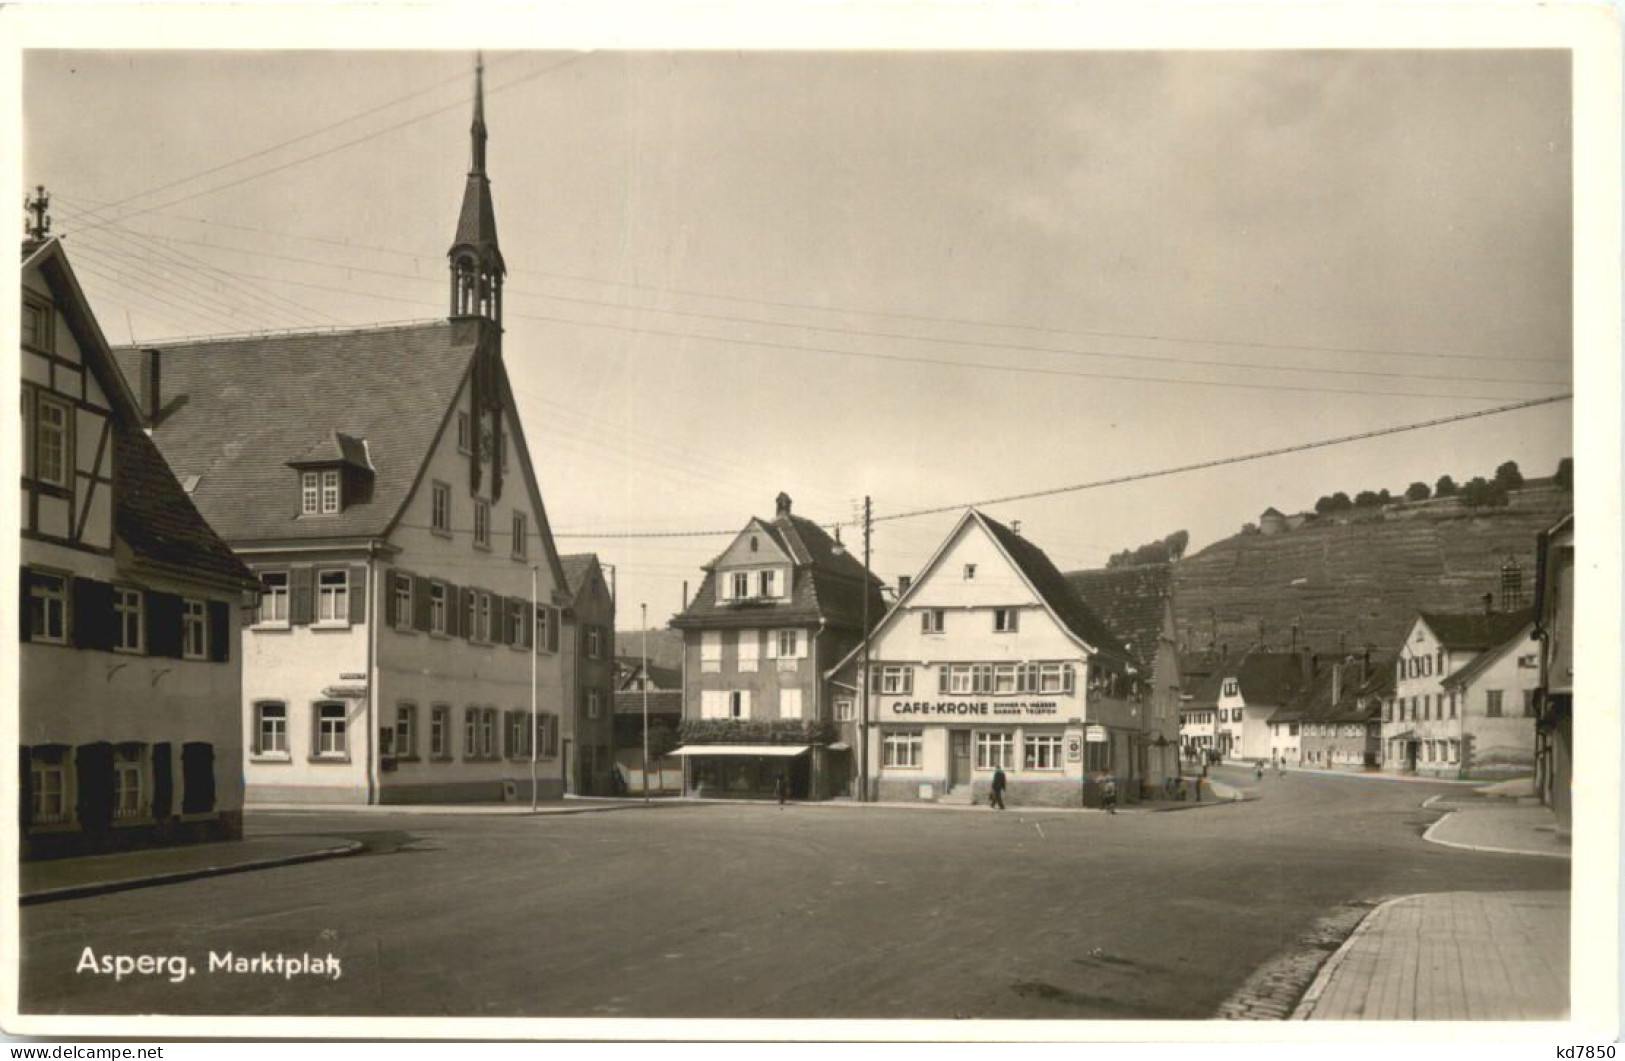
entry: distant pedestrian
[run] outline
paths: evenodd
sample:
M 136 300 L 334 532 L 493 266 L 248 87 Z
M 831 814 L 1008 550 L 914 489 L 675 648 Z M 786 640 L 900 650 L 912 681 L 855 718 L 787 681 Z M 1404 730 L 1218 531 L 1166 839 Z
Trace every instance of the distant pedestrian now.
M 1117 800 L 1117 786 L 1114 777 L 1109 774 L 1103 774 L 1101 781 L 1101 790 L 1102 804 L 1107 813 L 1115 815 Z
M 1279 778 L 1284 777 L 1286 770 L 1286 761 L 1283 757 L 1276 762 L 1277 776 Z
M 775 784 L 775 792 L 778 803 L 781 809 L 785 806 L 789 793 L 789 783 L 787 775 L 782 772 L 778 774 Z
M 1261 760 L 1256 763 L 1255 774 L 1255 781 L 1260 783 L 1264 775 L 1264 766 Z
M 1007 777 L 1001 766 L 996 768 L 991 781 L 990 792 L 990 807 L 999 810 L 1005 809 L 1004 794 L 1007 784 Z

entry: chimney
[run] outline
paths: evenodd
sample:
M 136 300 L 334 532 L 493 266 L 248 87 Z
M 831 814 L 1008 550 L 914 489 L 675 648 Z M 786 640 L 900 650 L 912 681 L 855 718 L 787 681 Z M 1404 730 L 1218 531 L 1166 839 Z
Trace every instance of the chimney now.
M 143 349 L 140 354 L 139 371 L 139 397 L 141 412 L 149 427 L 156 425 L 162 405 L 161 394 L 161 352 L 156 349 Z
M 688 580 L 683 580 L 682 587 L 682 606 L 679 611 L 686 611 L 689 603 L 689 585 Z
M 898 589 L 899 595 L 907 593 L 911 587 L 912 581 L 912 575 L 898 575 Z
M 780 492 L 776 499 L 776 516 L 780 518 L 787 517 L 791 514 L 792 508 L 792 500 L 786 492 Z
M 1021 536 L 1021 520 L 1016 519 L 1011 521 L 1011 531 L 1017 536 Z
M 1338 662 L 1333 664 L 1332 673 L 1332 697 L 1331 702 L 1334 709 L 1340 701 L 1341 697 L 1341 677 L 1342 663 Z
M 1494 595 L 1491 593 L 1485 593 L 1482 597 L 1485 615 L 1489 615 L 1494 613 Z

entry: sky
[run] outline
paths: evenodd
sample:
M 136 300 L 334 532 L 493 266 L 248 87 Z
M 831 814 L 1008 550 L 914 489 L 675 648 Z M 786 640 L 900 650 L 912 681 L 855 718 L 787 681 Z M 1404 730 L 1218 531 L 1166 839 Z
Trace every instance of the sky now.
M 487 52 L 488 161 L 507 276 L 505 356 L 560 553 L 594 551 L 615 568 L 620 628 L 665 622 L 727 536 L 621 539 L 617 532 L 735 531 L 785 491 L 810 520 L 848 523 L 874 498 L 874 570 L 889 583 L 922 567 L 957 515 L 885 520 L 887 514 L 966 504 L 1406 424 L 1567 392 L 1572 384 L 1572 222 L 1569 59 L 1562 51 L 1250 51 L 1246 52 Z M 427 319 L 446 313 L 445 261 L 467 169 L 473 55 L 465 52 L 34 52 L 24 62 L 24 181 L 51 191 L 54 222 L 111 341 Z M 1124 485 L 985 507 L 1013 521 L 1063 569 L 1103 565 L 1110 554 L 1185 528 L 1193 551 L 1233 533 L 1265 508 L 1309 509 L 1320 495 L 1490 474 L 1506 459 L 1537 477 L 1572 453 L 1572 406 L 1558 403 L 1411 433 Z

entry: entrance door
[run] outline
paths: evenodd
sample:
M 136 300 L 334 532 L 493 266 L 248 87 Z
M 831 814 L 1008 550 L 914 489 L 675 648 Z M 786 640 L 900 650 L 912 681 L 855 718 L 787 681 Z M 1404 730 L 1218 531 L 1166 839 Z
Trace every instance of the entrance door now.
M 575 764 L 572 758 L 572 742 L 571 738 L 565 738 L 562 743 L 562 757 L 565 767 L 563 781 L 563 790 L 568 793 L 576 791 L 576 787 L 572 780 L 572 776 L 575 772 Z
M 949 784 L 950 788 L 969 783 L 971 779 L 971 769 L 970 732 L 966 730 L 952 730 L 950 734 L 951 747 Z
M 1407 741 L 1405 745 L 1405 772 L 1416 773 L 1419 754 L 1420 741 Z

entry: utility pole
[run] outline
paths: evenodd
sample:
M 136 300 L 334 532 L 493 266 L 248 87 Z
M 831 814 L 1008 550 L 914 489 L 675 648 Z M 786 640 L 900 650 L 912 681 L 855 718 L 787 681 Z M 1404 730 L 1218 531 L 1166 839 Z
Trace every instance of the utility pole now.
M 868 778 L 869 774 L 868 752 L 869 692 L 870 687 L 869 666 L 869 581 L 870 574 L 872 509 L 870 496 L 865 495 L 863 513 L 863 555 L 864 583 L 862 587 L 862 636 L 858 679 L 860 684 L 859 748 L 860 752 L 859 772 L 860 788 L 859 800 L 866 803 L 869 799 Z
M 647 672 L 647 604 L 640 604 L 641 647 L 642 723 L 642 763 L 643 795 L 645 804 L 649 802 L 648 772 L 649 768 L 649 731 L 648 710 L 649 684 Z

